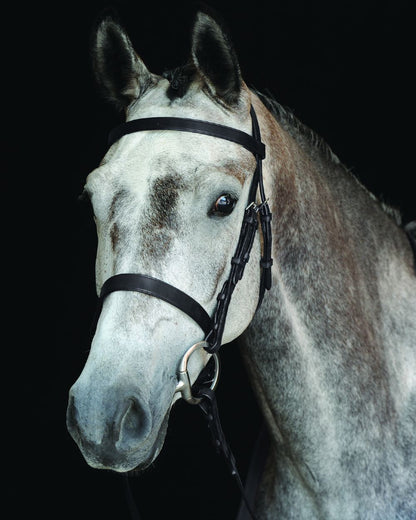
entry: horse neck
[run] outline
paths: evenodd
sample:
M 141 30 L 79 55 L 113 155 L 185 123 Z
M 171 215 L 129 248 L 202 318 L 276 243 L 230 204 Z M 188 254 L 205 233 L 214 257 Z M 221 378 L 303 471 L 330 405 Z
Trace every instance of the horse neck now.
M 416 330 L 413 324 L 413 337 L 406 338 L 388 331 L 388 323 L 401 320 L 402 330 L 408 330 L 416 310 L 414 275 L 412 269 L 412 259 L 406 239 L 393 220 L 343 166 L 309 146 L 304 146 L 281 127 L 270 114 L 258 106 L 266 131 L 262 133 L 268 149 L 268 161 L 265 165 L 265 183 L 273 211 L 273 289 L 266 297 L 247 334 L 243 353 L 276 441 L 283 436 L 301 453 L 307 440 L 308 449 L 330 452 L 345 438 L 346 430 L 359 431 L 371 441 L 371 433 L 363 431 L 359 426 L 364 417 L 376 417 L 380 424 L 391 425 L 398 408 L 397 399 L 406 398 L 411 392 L 401 387 L 401 393 L 396 398 L 390 379 L 398 387 L 406 369 L 405 358 L 415 361 Z M 383 295 L 390 294 L 389 301 L 400 291 L 402 303 L 396 315 Z M 403 363 L 399 360 L 392 373 L 391 358 L 394 349 L 396 354 L 403 350 Z

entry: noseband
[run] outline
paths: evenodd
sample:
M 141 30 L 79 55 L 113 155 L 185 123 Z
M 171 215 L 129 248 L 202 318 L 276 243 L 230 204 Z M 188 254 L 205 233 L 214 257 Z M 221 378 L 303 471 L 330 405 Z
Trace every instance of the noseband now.
M 110 132 L 108 141 L 110 146 L 124 135 L 141 131 L 158 130 L 167 130 L 197 133 L 237 143 L 252 153 L 256 159 L 256 167 L 252 180 L 239 238 L 235 253 L 231 260 L 230 274 L 217 297 L 217 305 L 212 318 L 198 302 L 182 291 L 163 281 L 144 274 L 128 273 L 117 274 L 106 280 L 102 287 L 100 295 L 101 306 L 107 295 L 115 291 L 137 291 L 161 299 L 176 307 L 186 314 L 198 324 L 205 334 L 205 341 L 192 346 L 185 354 L 179 366 L 178 375 L 179 382 L 176 391 L 181 393 L 183 398 L 191 404 L 199 403 L 201 399 L 193 397 L 186 363 L 195 350 L 203 348 L 215 358 L 215 377 L 209 388 L 214 388 L 218 378 L 219 364 L 217 354 L 220 347 L 230 300 L 236 285 L 243 275 L 254 241 L 259 215 L 263 237 L 263 251 L 260 263 L 262 269 L 258 302 L 258 308 L 262 302 L 265 291 L 270 289 L 272 260 L 271 255 L 271 213 L 264 192 L 262 172 L 262 161 L 265 156 L 265 146 L 262 142 L 258 121 L 253 107 L 251 107 L 252 135 L 230 127 L 200 120 L 171 117 L 155 117 L 132 120 L 119 125 Z M 258 189 L 260 196 L 260 203 L 255 202 Z

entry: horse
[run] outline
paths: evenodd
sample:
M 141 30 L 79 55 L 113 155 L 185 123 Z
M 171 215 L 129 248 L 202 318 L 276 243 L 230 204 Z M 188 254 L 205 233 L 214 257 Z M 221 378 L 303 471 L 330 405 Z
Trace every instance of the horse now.
M 272 214 L 272 286 L 258 309 L 263 236 L 256 234 L 245 271 L 231 298 L 221 343 L 226 344 L 239 337 L 244 361 L 272 441 L 256 494 L 255 509 L 258 519 L 416 519 L 416 279 L 411 246 L 396 211 L 377 200 L 339 160 L 326 143 L 277 101 L 245 85 L 231 38 L 221 22 L 213 14 L 201 9 L 194 18 L 189 62 L 161 76 L 151 73 L 135 51 L 127 33 L 111 15 L 103 15 L 94 29 L 92 51 L 94 72 L 106 98 L 125 111 L 127 121 L 153 117 L 178 117 L 210 122 L 252 135 L 251 106 L 255 111 L 267 153 L 263 163 L 264 188 Z M 121 136 L 110 148 L 98 168 L 89 174 L 83 191 L 92 203 L 97 230 L 96 283 L 98 295 L 107 279 L 125 273 L 143 273 L 178 288 L 212 316 L 216 309 L 218 293 L 227 279 L 256 165 L 256 157 L 238 143 L 197 133 L 153 129 Z M 122 473 L 145 470 L 161 452 L 173 404 L 182 396 L 178 390 L 178 367 L 189 347 L 205 339 L 199 324 L 180 308 L 146 293 L 119 290 L 109 293 L 103 302 L 85 368 L 70 390 L 67 418 L 68 429 L 90 466 Z M 201 347 L 188 359 L 187 376 L 192 385 L 209 360 L 209 354 Z

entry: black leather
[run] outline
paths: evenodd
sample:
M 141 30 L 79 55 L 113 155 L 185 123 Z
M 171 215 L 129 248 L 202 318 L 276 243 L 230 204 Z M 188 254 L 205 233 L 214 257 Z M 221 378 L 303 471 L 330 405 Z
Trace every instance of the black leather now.
M 264 144 L 246 133 L 236 129 L 210 122 L 194 119 L 170 117 L 153 117 L 132 120 L 121 124 L 113 129 L 109 134 L 108 141 L 108 145 L 110 146 L 124 135 L 134 133 L 140 131 L 155 130 L 171 130 L 202 134 L 234 142 L 242 146 L 255 155 L 258 155 L 262 160 L 265 156 L 265 148 Z
M 206 349 L 209 353 L 213 353 L 217 352 L 221 346 L 223 333 L 225 325 L 228 310 L 232 295 L 237 284 L 243 275 L 245 267 L 249 259 L 251 250 L 258 225 L 255 205 L 250 205 L 246 208 L 238 242 L 235 253 L 231 261 L 231 268 L 229 276 L 217 297 L 217 306 L 213 317 L 214 327 L 206 338 L 208 345 Z
M 241 495 L 244 507 L 244 511 L 248 514 L 251 520 L 258 520 L 253 510 L 254 500 L 250 499 L 245 490 L 238 470 L 235 458 L 224 434 L 220 420 L 217 402 L 215 392 L 207 387 L 199 389 L 197 395 L 202 399 L 199 405 L 205 416 L 213 443 L 218 453 L 223 455 L 229 470 L 237 485 Z M 256 489 L 249 489 L 251 494 L 255 493 Z
M 196 301 L 184 292 L 169 284 L 158 279 L 142 274 L 129 273 L 125 274 L 118 274 L 107 279 L 103 285 L 99 296 L 102 302 L 109 293 L 116 291 L 134 291 L 143 293 L 163 300 L 178 308 L 189 316 L 199 325 L 206 335 L 211 331 L 214 325 L 210 317 L 203 307 Z
M 271 288 L 271 267 L 273 262 L 271 256 L 271 244 L 272 240 L 271 225 L 271 212 L 265 197 L 262 174 L 262 158 L 256 154 L 256 167 L 251 184 L 246 208 L 235 253 L 231 261 L 231 267 L 230 274 L 217 297 L 217 305 L 213 319 L 215 326 L 205 340 L 209 343 L 206 349 L 209 353 L 215 353 L 220 349 L 228 310 L 232 295 L 236 285 L 243 275 L 245 267 L 249 259 L 257 227 L 257 217 L 259 213 L 263 237 L 263 252 L 260 264 L 262 269 L 261 274 L 257 310 L 263 300 L 265 290 Z M 253 138 L 258 142 L 262 142 L 257 118 L 253 107 L 251 107 L 252 127 Z M 261 203 L 257 205 L 257 192 L 259 188 Z
M 264 421 L 256 441 L 247 474 L 245 483 L 244 494 L 242 494 L 243 499 L 240 504 L 240 508 L 236 520 L 253 520 L 253 513 L 259 484 L 260 480 L 263 475 L 269 452 L 270 444 L 270 439 L 266 428 L 266 424 Z

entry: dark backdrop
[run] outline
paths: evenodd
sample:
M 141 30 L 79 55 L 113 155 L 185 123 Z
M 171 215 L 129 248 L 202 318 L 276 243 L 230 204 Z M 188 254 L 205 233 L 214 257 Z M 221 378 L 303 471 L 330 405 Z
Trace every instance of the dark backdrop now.
M 129 519 L 119 476 L 89 468 L 64 428 L 67 391 L 80 373 L 88 353 L 89 329 L 95 306 L 94 279 L 95 231 L 77 202 L 86 176 L 98 163 L 104 153 L 107 133 L 121 118 L 99 98 L 91 75 L 88 51 L 90 29 L 97 14 L 107 5 L 116 6 L 137 50 L 151 71 L 159 73 L 183 62 L 188 56 L 190 26 L 194 11 L 193 2 L 85 1 L 72 0 L 29 7 L 16 2 L 3 19 L 12 29 L 3 46 L 8 75 L 3 85 L 6 112 L 10 116 L 2 143 L 3 184 L 7 211 L 4 215 L 3 240 L 11 254 L 5 254 L 5 281 L 14 290 L 9 306 L 12 344 L 6 350 L 16 354 L 4 367 L 14 384 L 5 394 L 6 403 L 15 394 L 6 424 L 4 450 L 8 480 L 7 494 L 14 509 L 13 519 L 36 513 L 43 518 Z M 288 1 L 213 1 L 209 4 L 218 9 L 229 25 L 246 83 L 261 90 L 268 89 L 304 122 L 324 137 L 340 158 L 371 191 L 402 210 L 405 221 L 416 218 L 413 187 L 414 41 L 410 28 L 410 1 L 382 2 L 363 0 L 358 2 Z M 240 499 L 222 461 L 215 455 L 199 410 L 180 403 L 172 415 L 165 448 L 153 467 L 132 483 L 144 519 L 232 519 Z M 244 475 L 260 418 L 235 344 L 223 349 L 223 375 L 218 393 L 224 427 Z

